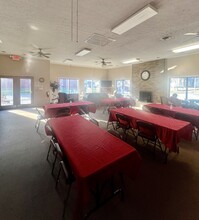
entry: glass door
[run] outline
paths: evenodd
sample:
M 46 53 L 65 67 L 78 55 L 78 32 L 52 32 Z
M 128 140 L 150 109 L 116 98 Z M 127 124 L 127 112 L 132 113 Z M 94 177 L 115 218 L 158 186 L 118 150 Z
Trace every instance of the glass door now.
M 0 78 L 1 84 L 0 90 L 1 98 L 1 103 L 0 101 L 1 106 L 12 106 L 13 104 L 14 99 L 13 98 L 13 78 Z
M 20 78 L 20 105 L 32 104 L 32 88 L 31 79 L 27 78 Z
M 18 108 L 27 106 L 33 104 L 33 78 L 31 77 L 10 76 L 4 77 L 4 76 L 0 76 L 0 110 L 5 109 Z

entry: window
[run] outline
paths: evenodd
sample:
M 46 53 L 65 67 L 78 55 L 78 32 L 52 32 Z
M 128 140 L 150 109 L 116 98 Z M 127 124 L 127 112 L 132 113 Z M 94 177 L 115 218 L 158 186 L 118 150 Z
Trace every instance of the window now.
M 170 78 L 170 97 L 173 93 L 177 93 L 178 94 L 178 98 L 183 100 L 194 99 L 199 99 L 199 77 L 176 77 L 174 78 Z
M 130 80 L 116 80 L 116 89 L 117 93 L 121 94 L 125 96 L 129 96 L 130 94 Z
M 84 83 L 84 92 L 87 93 L 99 93 L 100 91 L 100 80 L 85 80 Z
M 59 78 L 59 86 L 60 84 L 59 91 L 61 92 L 69 94 L 75 94 L 79 93 L 79 80 L 75 79 Z

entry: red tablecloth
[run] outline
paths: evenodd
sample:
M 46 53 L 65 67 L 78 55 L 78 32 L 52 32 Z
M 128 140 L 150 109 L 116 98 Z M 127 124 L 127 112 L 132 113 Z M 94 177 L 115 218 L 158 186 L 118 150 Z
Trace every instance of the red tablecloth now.
M 45 117 L 47 118 L 51 118 L 55 117 L 57 113 L 60 109 L 69 108 L 70 108 L 71 114 L 76 114 L 80 112 L 79 107 L 87 108 L 89 112 L 95 113 L 96 111 L 96 105 L 94 103 L 87 101 L 78 101 L 76 102 L 68 103 L 52 104 L 48 104 L 43 107 L 45 112 Z
M 126 107 L 130 105 L 135 105 L 135 101 L 134 100 L 130 98 L 126 98 L 122 97 L 123 98 L 109 98 L 101 100 L 100 104 L 103 106 L 112 106 L 117 104 L 121 104 L 122 107 Z
M 160 115 L 154 114 L 147 112 L 130 108 L 119 108 L 121 109 L 116 109 L 110 110 L 110 114 L 109 119 L 110 122 L 115 120 L 115 115 L 116 113 L 120 113 L 125 115 L 129 117 L 132 121 L 132 127 L 137 128 L 136 120 L 141 120 L 154 124 L 156 127 L 158 137 L 165 146 L 167 148 L 171 151 L 177 152 L 178 150 L 177 144 L 180 142 L 181 138 L 191 141 L 193 128 L 191 124 L 188 122 L 183 121 L 170 118 Z
M 194 125 L 199 128 L 199 110 L 194 109 L 190 109 L 181 107 L 174 107 L 170 108 L 170 106 L 161 104 L 151 103 L 153 104 L 150 104 L 144 105 L 144 108 L 147 108 L 149 110 L 158 109 L 162 115 L 170 116 L 175 118 L 177 115 L 175 114 L 181 113 L 182 115 L 189 116 L 188 119 L 191 124 Z M 182 118 L 183 120 L 183 117 Z
M 49 119 L 49 123 L 54 132 L 57 139 L 64 153 L 69 160 L 75 175 L 78 182 L 78 187 L 80 191 L 81 199 L 83 204 L 87 203 L 88 193 L 88 189 L 97 183 L 103 182 L 106 179 L 112 175 L 117 174 L 121 172 L 131 177 L 131 178 L 135 178 L 137 174 L 140 167 L 141 160 L 139 155 L 137 151 L 131 146 L 117 138 L 113 136 L 106 131 L 100 128 L 82 117 L 78 115 L 73 116 L 60 118 Z

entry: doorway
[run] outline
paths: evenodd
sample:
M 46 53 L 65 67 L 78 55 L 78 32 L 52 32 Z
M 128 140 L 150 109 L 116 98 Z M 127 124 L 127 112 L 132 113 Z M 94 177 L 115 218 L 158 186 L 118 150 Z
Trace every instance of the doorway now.
M 31 106 L 33 103 L 33 77 L 27 77 L 13 76 L 15 77 L 7 76 L 0 76 L 0 109 L 5 109 L 25 107 Z

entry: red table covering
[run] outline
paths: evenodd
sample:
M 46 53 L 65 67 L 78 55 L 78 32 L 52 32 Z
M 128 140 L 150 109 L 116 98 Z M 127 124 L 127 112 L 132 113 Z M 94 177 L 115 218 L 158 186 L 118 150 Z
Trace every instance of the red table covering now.
M 192 136 L 192 129 L 193 129 L 192 125 L 188 122 L 166 117 L 161 115 L 154 114 L 147 112 L 130 108 L 121 108 L 117 109 L 111 109 L 110 112 L 109 118 L 109 122 L 114 121 L 116 120 L 115 113 L 120 113 L 125 115 L 129 117 L 132 121 L 132 126 L 133 128 L 137 128 L 136 120 L 141 120 L 154 124 L 156 127 L 158 137 L 165 146 L 167 148 L 171 151 L 178 152 L 178 149 L 177 144 L 180 142 L 181 138 L 192 141 L 191 140 Z
M 184 115 L 189 116 L 189 120 L 192 125 L 194 125 L 199 128 L 199 110 L 194 109 L 190 109 L 181 107 L 174 107 L 170 108 L 170 106 L 161 104 L 151 103 L 153 104 L 148 104 L 143 106 L 149 110 L 158 109 L 159 109 L 161 114 L 168 116 L 174 117 L 175 118 L 177 113 L 180 113 Z
M 121 172 L 131 177 L 131 178 L 135 178 L 139 170 L 141 161 L 140 157 L 137 151 L 131 146 L 119 139 L 110 134 L 82 117 L 78 115 L 59 118 L 54 118 L 49 120 L 49 124 L 54 132 L 63 152 L 69 160 L 75 175 L 78 182 L 78 187 L 80 191 L 81 198 L 78 199 L 84 204 L 87 202 L 89 188 L 96 184 L 102 182 L 106 179 L 112 175 L 117 174 Z
M 103 106 L 112 106 L 119 103 L 119 105 L 120 103 L 122 107 L 126 107 L 133 103 L 133 105 L 135 105 L 135 101 L 134 100 L 130 98 L 126 98 L 122 97 L 123 98 L 109 98 L 101 100 L 100 104 Z
M 78 102 L 66 103 L 52 104 L 48 104 L 43 107 L 45 112 L 45 117 L 47 118 L 51 118 L 55 117 L 57 113 L 60 109 L 69 108 L 70 108 L 71 112 L 71 114 L 75 114 L 79 113 L 79 108 L 81 107 L 85 107 L 87 108 L 89 112 L 95 113 L 96 111 L 96 106 L 93 102 L 85 101 L 76 101 Z

